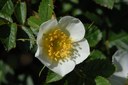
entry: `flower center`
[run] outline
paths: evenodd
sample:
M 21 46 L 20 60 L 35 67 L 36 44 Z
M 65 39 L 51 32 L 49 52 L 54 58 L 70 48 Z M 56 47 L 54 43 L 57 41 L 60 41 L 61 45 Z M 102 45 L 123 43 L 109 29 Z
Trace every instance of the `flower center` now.
M 44 50 L 48 56 L 50 60 L 51 59 L 52 61 L 56 61 L 57 62 L 61 60 L 63 61 L 71 56 L 73 48 L 72 41 L 66 33 L 60 29 L 56 27 L 56 28 L 53 29 L 49 31 L 44 35 L 43 44 Z

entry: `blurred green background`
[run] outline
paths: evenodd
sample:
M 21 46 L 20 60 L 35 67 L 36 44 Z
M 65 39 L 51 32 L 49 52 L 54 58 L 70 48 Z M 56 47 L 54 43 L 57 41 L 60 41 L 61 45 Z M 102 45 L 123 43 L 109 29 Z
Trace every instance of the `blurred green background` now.
M 128 0 L 0 0 L 0 85 L 110 85 L 107 79 L 115 70 L 114 66 L 111 62 L 112 54 L 118 49 L 128 50 Z M 56 16 L 59 21 L 60 16 L 61 17 L 68 15 L 76 17 L 80 19 L 83 23 L 85 25 L 86 33 L 85 37 L 88 41 L 90 45 L 91 50 L 91 54 L 88 59 L 79 65 L 77 65 L 75 69 L 70 73 L 66 76 L 63 79 L 54 74 L 46 68 L 42 72 L 41 76 L 38 75 L 43 65 L 38 59 L 34 57 L 36 49 L 36 35 L 38 31 L 40 24 L 50 19 L 52 15 Z M 104 83 L 99 84 L 98 81 L 102 81 Z M 47 14 L 45 13 L 50 12 Z

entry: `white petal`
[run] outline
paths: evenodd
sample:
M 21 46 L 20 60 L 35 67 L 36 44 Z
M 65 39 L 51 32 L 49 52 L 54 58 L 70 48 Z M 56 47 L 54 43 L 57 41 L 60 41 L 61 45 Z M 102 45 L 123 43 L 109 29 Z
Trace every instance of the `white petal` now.
M 120 77 L 125 78 L 125 76 L 123 72 L 124 71 L 119 71 L 121 72 L 115 72 L 113 75 Z
M 42 44 L 43 39 L 42 41 L 43 37 L 42 39 L 44 33 L 45 33 L 49 30 L 53 28 L 57 25 L 57 20 L 55 19 L 51 20 L 49 20 L 45 22 L 42 24 L 41 24 L 38 35 L 37 36 L 37 51 L 35 55 L 35 57 L 37 57 L 44 65 L 49 66 L 51 63 L 47 56 L 48 55 L 44 55 L 46 54 L 43 52 L 43 46 L 42 48 L 43 44 L 42 46 L 43 42 Z
M 69 33 L 70 37 L 76 42 L 77 41 L 79 41 L 83 39 L 85 34 L 85 29 L 83 23 L 78 19 L 70 16 L 66 16 L 64 17 L 63 17 L 60 19 L 59 24 L 62 29 L 66 29 Z
M 112 85 L 125 85 L 126 79 L 121 77 L 113 76 L 112 75 L 109 79 L 109 80 L 111 84 Z
M 50 66 L 47 67 L 52 70 L 54 72 L 63 77 L 64 76 L 73 70 L 75 66 L 75 62 L 71 61 L 72 60 L 68 60 L 57 64 L 53 64 Z
M 76 52 L 73 56 L 73 60 L 74 60 L 76 64 L 78 64 L 82 62 L 89 56 L 90 52 L 89 44 L 88 43 L 86 39 L 84 39 L 76 43 L 76 47 L 75 48 Z
M 42 49 L 39 45 L 35 54 L 35 58 L 36 56 L 41 62 L 42 63 L 46 66 L 47 66 L 51 65 L 51 61 L 48 59 L 47 55 L 44 54 Z
M 51 20 L 49 20 L 41 24 L 38 35 L 37 36 L 37 44 L 40 44 L 42 41 L 43 34 L 44 34 L 48 31 L 56 26 L 57 26 L 57 20 L 55 19 Z
M 113 56 L 113 62 L 117 67 L 117 72 L 114 73 L 114 75 L 118 75 L 116 76 L 127 78 L 128 76 L 128 52 L 122 50 L 118 50 Z

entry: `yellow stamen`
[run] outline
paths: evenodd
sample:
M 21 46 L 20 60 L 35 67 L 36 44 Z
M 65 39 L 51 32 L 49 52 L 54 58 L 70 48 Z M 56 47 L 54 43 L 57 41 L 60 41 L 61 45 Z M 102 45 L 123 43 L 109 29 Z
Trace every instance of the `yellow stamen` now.
M 72 40 L 69 38 L 68 34 L 67 34 L 64 32 L 59 28 L 54 28 L 54 29 L 49 31 L 45 34 L 43 38 L 43 43 L 42 41 L 43 45 L 43 48 L 45 49 L 43 49 L 48 56 L 48 58 L 52 60 L 53 61 L 57 62 L 61 60 L 63 61 L 71 56 L 73 48 Z

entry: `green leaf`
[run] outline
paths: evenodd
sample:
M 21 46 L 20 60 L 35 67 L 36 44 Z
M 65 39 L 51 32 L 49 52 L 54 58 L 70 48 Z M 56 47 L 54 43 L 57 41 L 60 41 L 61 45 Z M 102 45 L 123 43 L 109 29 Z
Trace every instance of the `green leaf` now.
M 46 83 L 49 83 L 57 81 L 63 78 L 64 77 L 62 77 L 59 75 L 51 71 L 49 71 L 46 79 Z
M 85 36 L 88 41 L 90 46 L 93 47 L 97 45 L 98 43 L 102 38 L 102 33 L 98 28 L 98 27 L 93 25 L 87 24 L 86 23 L 85 27 L 87 31 L 85 32 L 87 33 L 86 36 Z
M 64 84 L 64 85 L 68 85 L 68 81 L 66 80 Z
M 10 22 L 13 22 L 11 18 L 11 14 L 12 15 L 14 10 L 14 6 L 11 0 L 1 0 L 0 3 L 1 3 L 0 8 L 1 8 L 0 11 L 0 18 L 4 19 Z
M 12 15 L 14 10 L 14 6 L 11 0 L 4 0 L 6 1 L 2 0 L 0 1 L 1 3 L 0 4 L 3 3 L 2 8 L 0 11 L 1 12 L 7 14 L 9 16 L 11 16 Z
M 2 41 L 5 46 L 5 49 L 8 51 L 12 50 L 11 49 L 16 47 L 16 39 L 17 29 L 17 25 L 14 23 L 13 22 L 10 26 L 10 32 L 9 37 L 5 39 Z
M 5 13 L 0 12 L 0 18 L 7 20 L 5 21 L 13 22 L 10 16 Z
M 0 25 L 3 25 L 8 23 L 3 19 L 0 19 Z
M 0 11 L 4 5 L 8 0 L 0 0 L 0 4 L 1 2 L 0 7 Z
M 16 47 L 16 39 L 17 29 L 17 25 L 14 23 L 11 24 L 11 29 L 10 33 L 7 47 L 9 48 L 7 49 L 8 51 L 11 50 L 11 49 Z
M 28 18 L 28 22 L 29 26 L 33 27 L 34 28 L 39 28 L 40 24 L 41 26 L 41 22 L 40 18 L 39 18 L 35 16 L 32 16 Z
M 87 72 L 90 76 L 94 76 L 94 77 L 98 75 L 102 75 L 104 77 L 108 77 L 115 71 L 115 67 L 111 62 L 111 60 L 110 62 L 102 52 L 98 50 L 95 50 L 90 54 L 89 59 L 88 57 L 86 64 L 87 62 L 86 68 Z M 96 73 L 93 73 L 94 72 Z
M 84 77 L 89 79 L 87 80 L 92 80 L 93 79 L 97 76 L 99 76 L 99 75 L 107 78 L 108 77 L 112 75 L 115 70 L 115 66 L 111 63 L 111 60 L 110 62 L 102 52 L 98 50 L 94 50 L 86 60 L 87 61 L 83 62 L 80 66 L 76 67 L 79 68 L 77 72 L 80 73 L 78 74 Z
M 72 5 L 68 3 L 64 3 L 62 4 L 63 8 L 63 12 L 67 12 L 71 10 L 72 9 Z
M 95 80 L 96 84 L 97 85 L 111 85 L 108 80 L 103 77 L 99 76 L 97 76 Z
M 38 12 L 39 12 L 39 16 L 37 13 L 35 16 L 30 16 L 27 21 L 29 26 L 30 26 L 30 27 L 34 34 L 37 34 L 39 30 L 39 27 L 41 24 L 42 23 L 50 19 L 51 19 L 53 11 L 53 1 L 51 0 L 42 0 L 42 2 L 40 4 Z
M 28 21 L 28 24 L 35 35 L 36 34 L 37 34 L 39 30 L 39 27 L 41 24 L 42 23 L 39 17 L 36 15 L 37 16 L 32 16 L 28 18 L 27 23 Z
M 89 60 L 102 59 L 106 59 L 105 55 L 100 51 L 99 50 L 95 50 L 93 51 L 92 51 L 89 57 Z M 93 57 L 92 58 L 92 56 L 93 56 Z
M 93 22 L 96 22 L 94 23 L 98 24 L 102 23 L 102 19 L 97 15 L 94 13 L 87 11 L 85 14 L 86 17 Z
M 33 81 L 31 77 L 32 76 L 28 76 L 26 80 L 26 85 L 34 85 Z
M 33 47 L 35 43 L 35 38 L 32 31 L 31 30 L 31 29 L 24 26 L 22 26 L 22 28 L 26 33 L 28 36 L 30 40 L 30 49 L 33 48 Z
M 19 81 L 23 81 L 25 79 L 25 75 L 24 74 L 20 74 L 19 76 L 18 74 L 18 79 Z
M 93 0 L 96 2 L 94 3 L 100 4 L 100 5 L 108 8 L 111 9 L 113 8 L 115 1 L 116 0 Z
M 79 0 L 71 0 L 73 3 L 78 4 L 79 4 Z
M 40 4 L 38 12 L 39 12 L 39 15 L 43 23 L 44 22 L 48 20 L 51 19 L 53 11 L 53 0 L 42 0 Z
M 128 33 L 124 32 L 120 32 L 119 34 L 113 33 L 115 32 L 110 32 L 109 43 L 109 47 L 112 48 L 110 47 L 115 46 L 120 49 L 128 50 Z
M 73 12 L 74 17 L 75 16 L 80 15 L 82 14 L 82 10 L 80 9 L 75 9 Z
M 1 82 L 6 83 L 8 83 L 7 79 L 6 81 L 6 76 L 8 73 L 13 75 L 14 73 L 13 69 L 11 68 L 6 64 L 2 61 L 0 59 L 0 85 L 1 85 Z
M 16 5 L 15 10 L 15 15 L 17 19 L 20 24 L 24 24 L 26 20 L 27 9 L 26 4 L 25 2 L 20 2 Z

